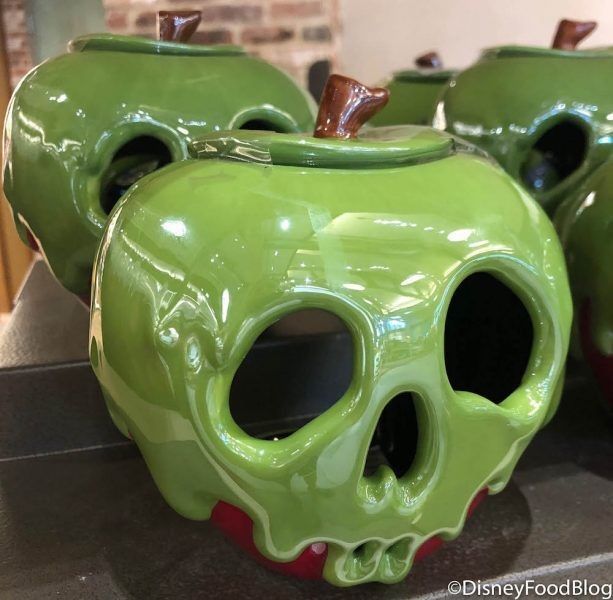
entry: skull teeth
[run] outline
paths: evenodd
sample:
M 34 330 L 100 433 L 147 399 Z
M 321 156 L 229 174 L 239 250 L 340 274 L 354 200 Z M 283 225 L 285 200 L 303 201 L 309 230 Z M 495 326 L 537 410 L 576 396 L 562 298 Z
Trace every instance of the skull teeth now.
M 438 536 L 431 537 L 426 540 L 408 535 L 394 541 L 385 541 L 378 539 L 367 540 L 351 548 L 339 546 L 330 546 L 328 559 L 333 561 L 337 578 L 350 585 L 374 581 L 385 583 L 395 583 L 405 578 L 409 571 L 414 561 L 419 561 L 440 548 L 443 544 L 443 540 Z M 467 510 L 467 519 L 488 494 L 487 488 L 483 488 L 473 499 Z
M 402 580 L 407 574 L 412 564 L 413 548 L 416 540 L 411 537 L 406 537 L 391 543 L 374 540 L 369 540 L 346 552 L 342 569 L 342 578 L 348 582 L 355 583 L 366 581 L 378 581 L 386 583 L 392 583 Z

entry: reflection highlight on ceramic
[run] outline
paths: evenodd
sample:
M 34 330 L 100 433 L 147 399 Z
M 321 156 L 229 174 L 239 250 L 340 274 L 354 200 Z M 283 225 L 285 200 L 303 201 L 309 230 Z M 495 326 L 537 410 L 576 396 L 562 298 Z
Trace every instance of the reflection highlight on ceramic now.
M 181 514 L 196 519 L 214 518 L 227 523 L 228 511 L 245 526 L 236 535 L 242 545 L 280 567 L 323 571 L 323 578 L 339 586 L 373 581 L 394 582 L 406 576 L 419 549 L 438 535 L 450 540 L 460 533 L 469 506 L 485 487 L 493 494 L 504 488 L 523 449 L 556 409 L 572 313 L 564 265 L 555 232 L 543 212 L 498 167 L 442 133 L 410 128 L 371 129 L 350 142 L 262 132 L 225 132 L 198 140 L 193 150 L 194 159 L 171 165 L 138 181 L 119 203 L 104 236 L 95 273 L 91 327 L 91 358 L 116 424 L 135 439 L 163 496 Z M 244 432 L 229 411 L 229 393 L 235 373 L 260 334 L 283 316 L 307 308 L 320 308 L 342 319 L 354 340 L 353 377 L 344 395 L 326 411 L 287 436 L 260 440 Z M 456 292 L 474 273 L 489 274 L 493 288 L 527 309 L 535 336 L 524 374 L 500 402 L 451 384 L 446 343 L 447 314 Z M 367 475 L 364 470 L 371 443 L 392 403 L 402 413 L 410 400 L 414 404 L 419 433 L 416 455 L 400 452 L 401 469 L 393 460 Z M 313 544 L 326 544 L 326 555 L 311 552 Z M 475 379 L 486 388 L 487 372 Z
M 5 129 L 4 190 L 13 210 L 17 230 L 25 243 L 33 235 L 57 279 L 76 295 L 89 294 L 94 254 L 114 203 L 138 178 L 173 161 L 186 159 L 190 142 L 203 133 L 230 128 L 267 128 L 279 131 L 302 131 L 313 126 L 314 105 L 311 99 L 283 73 L 260 60 L 248 56 L 238 47 L 196 45 L 105 34 L 82 37 L 70 43 L 71 52 L 38 65 L 19 84 L 9 105 Z

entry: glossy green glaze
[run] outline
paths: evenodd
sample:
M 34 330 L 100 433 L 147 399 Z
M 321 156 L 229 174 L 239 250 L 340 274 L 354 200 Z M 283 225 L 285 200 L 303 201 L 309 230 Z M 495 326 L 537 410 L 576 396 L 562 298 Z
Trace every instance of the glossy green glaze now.
M 324 578 L 341 587 L 370 581 L 395 582 L 406 576 L 419 545 L 436 534 L 450 540 L 460 533 L 471 498 L 486 486 L 492 494 L 504 488 L 520 455 L 556 405 L 572 313 L 564 263 L 555 230 L 541 209 L 501 170 L 481 156 L 457 150 L 450 137 L 417 128 L 370 129 L 357 140 L 334 142 L 306 137 L 227 132 L 197 141 L 196 159 L 169 166 L 139 181 L 124 197 L 111 215 L 96 261 L 91 322 L 91 361 L 117 426 L 135 439 L 163 496 L 179 513 L 194 519 L 207 519 L 218 500 L 243 509 L 254 521 L 254 541 L 262 554 L 277 561 L 290 561 L 312 542 L 328 543 Z M 288 437 L 273 442 L 249 437 L 231 418 L 228 397 L 233 376 L 260 333 L 283 315 L 308 307 L 322 308 L 343 318 L 354 339 L 353 383 L 335 405 Z M 529 310 L 535 331 L 533 352 L 521 385 L 499 405 L 475 394 L 452 390 L 446 374 L 443 339 L 447 307 L 456 287 L 472 272 L 489 271 L 515 291 Z M 416 458 L 408 472 L 398 479 L 387 465 L 368 477 L 362 471 L 378 417 L 390 399 L 407 390 L 415 395 L 420 432 Z M 350 168 L 351 157 L 369 156 L 368 168 Z
M 79 37 L 69 42 L 69 51 L 76 52 L 90 50 L 120 52 L 128 52 L 142 54 L 178 56 L 238 56 L 247 54 L 240 46 L 228 45 L 223 44 L 211 46 L 145 38 L 134 36 L 124 36 L 112 34 L 94 34 Z
M 448 136 L 442 136 L 433 130 L 424 128 L 412 130 L 412 135 L 408 136 L 406 127 L 375 128 L 368 133 L 369 143 L 355 143 L 335 138 L 324 138 L 306 137 L 300 134 L 273 135 L 269 132 L 224 132 L 213 138 L 208 137 L 195 141 L 191 147 L 191 155 L 196 158 L 223 158 L 243 160 L 248 159 L 262 164 L 292 166 L 324 167 L 350 169 L 373 169 L 425 162 L 450 156 L 455 152 L 458 144 L 465 144 Z M 405 135 L 399 139 L 394 135 Z
M 506 171 L 525 186 L 548 212 L 552 213 L 563 199 L 575 192 L 585 177 L 610 156 L 613 144 L 613 50 L 608 48 L 569 51 L 538 48 L 506 46 L 485 51 L 477 63 L 451 80 L 442 95 L 434 122 L 436 127 L 447 130 L 476 144 L 492 155 Z M 537 141 L 555 126 L 562 123 L 570 123 L 572 127 L 551 142 L 549 148 L 538 147 Z M 566 149 L 564 137 L 571 130 L 580 140 L 570 140 Z M 564 164 L 551 165 L 551 156 Z M 583 142 L 586 146 L 584 153 L 580 148 Z
M 423 70 L 409 70 L 395 73 L 391 80 L 384 82 L 382 86 L 390 89 L 390 99 L 387 105 L 376 115 L 371 119 L 370 124 L 377 126 L 384 126 L 410 124 L 424 125 L 431 124 L 434 116 L 439 96 L 455 72 L 446 70 L 431 71 Z
M 590 324 L 591 329 L 590 333 L 593 344 L 603 356 L 613 356 L 613 162 L 609 161 L 599 168 L 591 175 L 576 193 L 562 204 L 556 214 L 556 225 L 565 250 L 574 301 L 577 308 L 584 306 L 589 303 L 591 315 Z
M 285 75 L 265 62 L 245 55 L 240 48 L 230 46 L 210 47 L 111 35 L 96 35 L 77 39 L 71 43 L 72 52 L 41 64 L 25 77 L 15 92 L 9 108 L 5 129 L 4 191 L 13 208 L 15 221 L 22 238 L 26 242 L 26 227 L 32 231 L 53 272 L 63 285 L 77 294 L 89 294 L 93 258 L 107 219 L 107 212 L 101 204 L 101 191 L 118 164 L 113 163 L 114 156 L 131 141 L 148 135 L 165 145 L 169 161 L 187 158 L 189 144 L 194 137 L 220 129 L 263 126 L 282 131 L 304 131 L 313 127 L 314 103 Z M 149 165 L 143 171 L 154 169 L 159 158 L 146 144 L 141 148 L 131 150 L 132 167 L 145 162 Z

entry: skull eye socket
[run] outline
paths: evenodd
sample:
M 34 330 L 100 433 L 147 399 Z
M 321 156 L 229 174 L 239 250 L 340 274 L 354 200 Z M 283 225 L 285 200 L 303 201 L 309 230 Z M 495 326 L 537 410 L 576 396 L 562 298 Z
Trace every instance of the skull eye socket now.
M 231 416 L 244 432 L 253 437 L 272 440 L 287 437 L 334 405 L 349 388 L 353 375 L 353 344 L 351 335 L 343 321 L 332 313 L 317 309 L 306 309 L 285 315 L 265 330 L 258 338 L 235 373 L 231 386 L 229 402 Z
M 588 144 L 588 136 L 584 128 L 576 120 L 567 120 L 558 123 L 550 128 L 541 135 L 530 150 L 520 169 L 520 177 L 525 186 L 532 192 L 543 193 L 549 191 L 568 177 L 580 167 L 586 156 Z
M 520 386 L 531 356 L 534 332 L 531 317 L 523 302 L 510 288 L 489 273 L 480 272 L 468 276 L 455 290 L 447 311 L 444 340 L 446 369 L 449 382 L 454 390 L 472 392 L 497 403 L 501 402 Z
M 268 131 L 282 133 L 286 133 L 290 132 L 289 127 L 284 127 L 279 124 L 276 124 L 268 120 L 264 119 L 251 119 L 239 127 L 243 130 Z
M 119 200 L 137 180 L 171 162 L 172 158 L 170 151 L 164 143 L 152 136 L 142 136 L 133 139 L 121 147 L 114 155 L 102 178 L 100 202 L 103 211 L 108 215 Z

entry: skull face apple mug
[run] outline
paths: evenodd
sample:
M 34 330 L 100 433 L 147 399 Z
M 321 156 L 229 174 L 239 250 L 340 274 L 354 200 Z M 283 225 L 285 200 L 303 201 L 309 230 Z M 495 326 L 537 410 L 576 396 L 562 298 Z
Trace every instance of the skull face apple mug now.
M 556 214 L 556 223 L 565 251 L 573 296 L 576 308 L 576 330 L 583 357 L 589 365 L 609 406 L 613 410 L 613 162 L 609 161 L 596 170 L 576 193 L 562 204 Z
M 487 151 L 510 174 L 525 187 L 551 215 L 567 195 L 572 195 L 591 172 L 610 157 L 613 149 L 613 78 L 613 48 L 574 49 L 596 27 L 596 23 L 562 20 L 559 25 L 552 48 L 516 46 L 504 46 L 485 50 L 478 62 L 451 79 L 441 96 L 434 121 L 435 126 L 465 139 Z
M 331 76 L 325 91 L 314 135 L 232 131 L 208 135 L 193 144 L 194 159 L 168 166 L 136 183 L 114 211 L 96 257 L 89 354 L 115 424 L 136 441 L 162 495 L 179 513 L 193 519 L 213 519 L 270 567 L 344 586 L 373 581 L 392 583 L 405 578 L 415 557 L 460 533 L 470 505 L 486 492 L 503 490 L 520 455 L 554 410 L 560 392 L 572 311 L 564 264 L 556 233 L 542 210 L 498 166 L 447 134 L 416 127 L 356 129 L 386 102 L 385 90 L 373 90 L 340 76 Z M 284 316 L 306 308 L 329 311 L 344 321 L 353 339 L 353 378 L 345 394 L 326 410 L 285 437 L 260 439 L 248 434 L 234 418 L 229 399 L 233 379 L 250 348 L 266 328 Z M 384 456 L 379 465 L 365 465 L 375 440 Z
M 371 119 L 370 124 L 378 126 L 400 125 L 404 124 L 431 125 L 436 110 L 438 98 L 451 78 L 455 75 L 456 71 L 444 69 L 440 56 L 435 52 L 429 52 L 416 58 L 415 63 L 416 69 L 412 69 L 395 72 L 390 80 L 383 84 L 390 92 L 390 99 L 387 105 Z
M 8 110 L 5 132 L 4 192 L 11 205 L 18 230 L 24 242 L 40 248 L 56 278 L 73 293 L 90 296 L 92 262 L 106 222 L 114 203 L 139 177 L 170 162 L 187 158 L 189 141 L 204 133 L 226 128 L 266 128 L 277 131 L 304 131 L 313 127 L 314 103 L 287 75 L 263 61 L 247 56 L 241 47 L 192 45 L 185 43 L 198 24 L 199 13 L 180 11 L 159 13 L 159 40 L 106 34 L 88 35 L 71 41 L 68 53 L 41 64 L 26 76 L 15 91 Z

